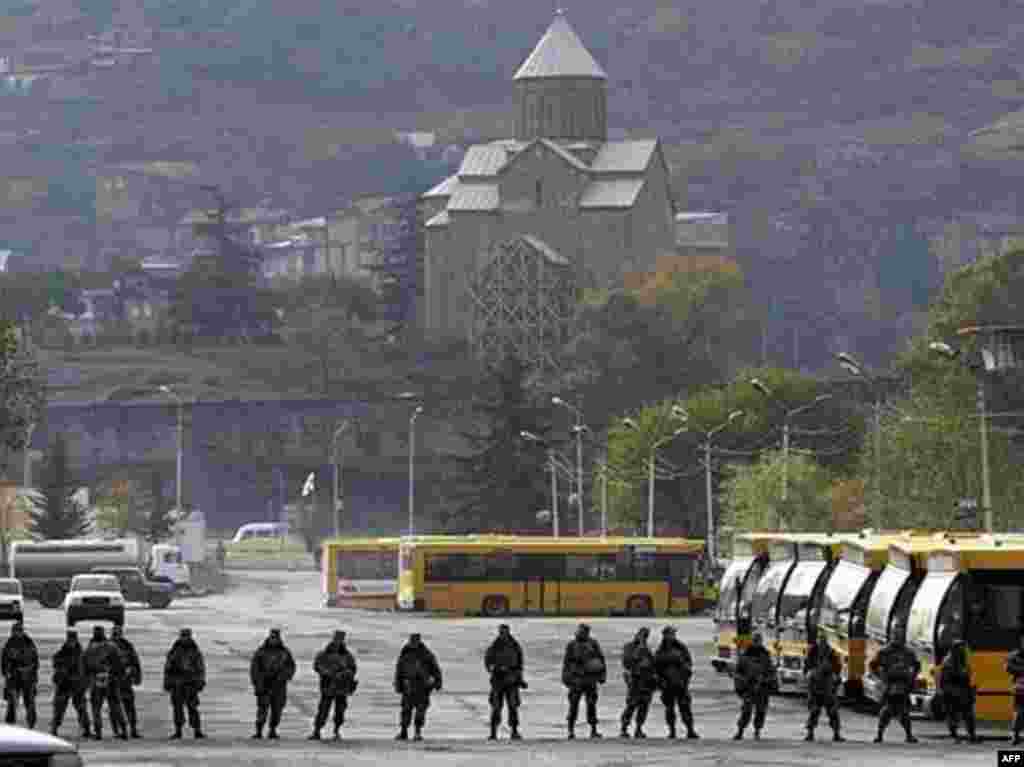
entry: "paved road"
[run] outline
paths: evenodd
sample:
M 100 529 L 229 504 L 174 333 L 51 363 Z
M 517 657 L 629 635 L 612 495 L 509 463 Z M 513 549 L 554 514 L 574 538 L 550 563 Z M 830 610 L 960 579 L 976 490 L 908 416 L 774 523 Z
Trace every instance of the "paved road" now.
M 247 765 L 318 764 L 373 765 L 387 759 L 391 766 L 476 765 L 594 765 L 615 766 L 678 764 L 683 755 L 692 764 L 818 766 L 825 758 L 839 764 L 927 765 L 956 754 L 956 763 L 992 765 L 1005 730 L 991 730 L 993 739 L 979 745 L 952 745 L 939 725 L 924 721 L 917 726 L 921 744 L 908 746 L 893 728 L 890 743 L 881 748 L 870 743 L 875 723 L 868 715 L 844 711 L 844 733 L 854 742 L 803 744 L 803 701 L 790 698 L 774 698 L 764 742 L 731 742 L 738 705 L 728 678 L 714 673 L 709 664 L 711 621 L 699 618 L 675 620 L 681 638 L 688 643 L 699 661 L 692 688 L 700 742 L 666 742 L 662 708 L 655 704 L 647 728 L 650 740 L 639 744 L 614 738 L 625 689 L 618 670 L 620 648 L 641 624 L 650 623 L 657 638 L 662 621 L 588 618 L 613 665 L 598 708 L 605 740 L 564 740 L 565 693 L 559 681 L 561 654 L 577 623 L 572 619 L 530 619 L 509 621 L 525 646 L 529 687 L 522 712 L 525 741 L 519 744 L 485 742 L 489 714 L 482 656 L 499 620 L 456 619 L 325 609 L 319 607 L 319 579 L 315 573 L 264 572 L 234 573 L 235 586 L 225 594 L 176 602 L 168 610 L 129 609 L 125 631 L 142 655 L 144 679 L 137 696 L 145 741 L 82 742 L 81 749 L 88 765 Z M 445 672 L 445 685 L 429 712 L 425 743 L 404 745 L 393 741 L 397 726 L 396 697 L 391 688 L 394 658 L 409 632 L 418 630 L 437 654 Z M 360 690 L 351 702 L 344 742 L 306 743 L 318 695 L 311 661 L 335 628 L 345 628 L 360 665 Z M 209 741 L 169 743 L 170 708 L 161 688 L 163 657 L 180 627 L 191 626 L 206 656 L 209 680 L 200 705 Z M 300 666 L 291 688 L 280 742 L 250 742 L 255 704 L 248 683 L 248 659 L 270 627 L 279 625 Z M 44 668 L 40 688 L 40 723 L 48 724 L 51 714 L 50 659 L 63 637 L 62 613 L 29 605 L 25 623 L 39 646 Z M 70 715 L 61 734 L 73 735 Z M 87 641 L 91 624 L 78 627 Z

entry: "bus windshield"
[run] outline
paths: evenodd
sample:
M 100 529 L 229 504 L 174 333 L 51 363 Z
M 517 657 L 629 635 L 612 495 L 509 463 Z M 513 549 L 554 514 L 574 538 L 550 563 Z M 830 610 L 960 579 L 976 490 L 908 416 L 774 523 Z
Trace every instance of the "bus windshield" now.
M 958 574 L 950 572 L 930 574 L 924 578 L 917 591 L 909 613 L 906 638 L 909 646 L 914 649 L 929 652 L 934 652 L 936 623 L 943 600 Z
M 870 570 L 866 567 L 843 559 L 837 566 L 831 575 L 825 588 L 820 615 L 820 624 L 845 635 L 854 601 L 870 574 Z
M 746 559 L 735 560 L 726 571 L 722 579 L 719 598 L 717 606 L 717 616 L 720 621 L 732 622 L 736 620 L 736 611 L 738 595 L 745 575 L 753 562 L 753 558 L 744 558 Z
M 1003 651 L 1018 647 L 1020 626 L 1024 624 L 1024 585 L 1018 571 L 971 570 L 965 597 L 967 616 L 967 639 L 972 650 Z M 943 614 L 948 610 L 944 604 Z M 947 604 L 953 601 L 948 599 Z
M 874 587 L 868 609 L 866 624 L 867 635 L 873 639 L 885 643 L 888 639 L 888 626 L 891 613 L 900 590 L 910 576 L 910 572 L 887 564 Z
M 798 563 L 786 583 L 779 605 L 778 623 L 783 623 L 796 616 L 798 612 L 808 610 L 810 601 L 810 597 L 819 576 L 827 566 L 826 562 L 818 561 Z
M 338 578 L 348 580 L 395 580 L 397 576 L 398 560 L 397 553 L 393 551 L 342 551 L 338 553 L 337 574 Z
M 775 613 L 779 594 L 786 576 L 794 562 L 793 558 L 772 563 L 759 581 L 754 595 L 752 607 L 752 617 L 755 622 L 762 623 L 774 624 L 776 617 Z

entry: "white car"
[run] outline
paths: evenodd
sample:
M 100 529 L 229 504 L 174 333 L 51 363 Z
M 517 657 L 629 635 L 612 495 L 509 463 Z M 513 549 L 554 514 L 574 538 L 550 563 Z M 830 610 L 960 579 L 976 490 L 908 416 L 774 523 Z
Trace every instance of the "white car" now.
M 74 575 L 68 594 L 63 602 L 68 626 L 74 626 L 77 621 L 85 620 L 110 621 L 116 625 L 124 625 L 125 600 L 122 594 L 119 581 L 116 576 L 107 574 Z
M 49 767 L 82 767 L 83 761 L 74 745 L 58 737 L 11 725 L 0 724 L 0 763 L 4 764 L 45 765 Z
M 16 621 L 23 621 L 23 602 L 22 587 L 20 581 L 15 578 L 0 578 L 0 619 L 10 619 Z

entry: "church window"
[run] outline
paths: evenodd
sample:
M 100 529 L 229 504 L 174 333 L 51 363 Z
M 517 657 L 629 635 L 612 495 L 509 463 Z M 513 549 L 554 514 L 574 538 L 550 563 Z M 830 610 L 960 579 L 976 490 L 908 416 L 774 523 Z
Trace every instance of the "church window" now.
M 542 181 L 538 179 L 535 183 L 534 203 L 536 208 L 541 208 L 543 205 L 543 186 Z

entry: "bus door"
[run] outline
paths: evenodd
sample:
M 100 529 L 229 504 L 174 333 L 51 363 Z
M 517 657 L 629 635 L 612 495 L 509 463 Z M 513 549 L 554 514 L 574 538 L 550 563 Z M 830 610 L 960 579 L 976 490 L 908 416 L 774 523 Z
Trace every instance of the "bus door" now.
M 560 600 L 560 582 L 562 575 L 563 556 L 555 555 L 527 553 L 519 555 L 523 574 L 523 606 L 525 612 L 546 613 L 554 614 L 559 612 Z
M 690 588 L 694 572 L 694 561 L 691 556 L 683 554 L 673 554 L 668 556 L 669 572 L 669 610 L 676 612 L 691 612 L 693 606 Z

